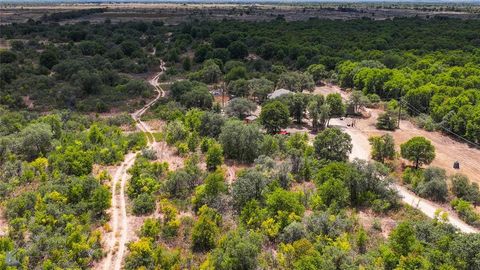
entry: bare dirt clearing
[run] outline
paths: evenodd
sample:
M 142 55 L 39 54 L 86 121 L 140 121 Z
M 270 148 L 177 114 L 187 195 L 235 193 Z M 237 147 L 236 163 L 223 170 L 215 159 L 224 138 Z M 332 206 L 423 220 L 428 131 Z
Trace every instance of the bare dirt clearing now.
M 451 173 L 451 165 L 456 158 L 456 154 L 463 154 L 464 161 L 469 161 L 462 166 L 459 172 L 466 174 L 473 181 L 479 182 L 480 173 L 478 164 L 480 160 L 480 150 L 471 148 L 464 144 L 453 141 L 452 139 L 438 132 L 427 132 L 416 127 L 411 123 L 407 121 L 402 121 L 401 128 L 393 132 L 389 132 L 395 139 L 397 148 L 402 143 L 415 136 L 423 136 L 431 140 L 435 146 L 437 155 L 432 165 L 438 166 L 445 169 Z M 333 118 L 330 122 L 330 126 L 338 127 L 351 136 L 353 147 L 350 157 L 352 159 L 356 158 L 369 160 L 371 148 L 368 140 L 369 136 L 382 134 L 387 132 L 375 130 L 375 123 L 379 110 L 372 110 L 372 116 L 366 119 L 357 119 L 356 127 L 348 127 L 346 124 L 352 121 L 348 118 L 343 120 Z M 409 191 L 407 188 L 395 183 L 394 187 L 402 198 L 403 202 L 422 211 L 426 215 L 431 218 L 434 218 L 437 209 L 448 213 L 448 219 L 450 223 L 462 231 L 468 233 L 476 233 L 480 231 L 467 224 L 458 218 L 457 214 L 447 207 L 438 204 L 421 198 Z M 330 88 L 333 94 L 338 91 L 337 86 Z M 328 89 L 323 89 L 326 94 Z M 449 166 L 448 164 L 451 159 L 453 159 Z
M 3 207 L 4 206 L 0 207 L 0 237 L 8 234 L 8 224 L 4 215 L 4 212 Z
M 480 184 L 480 149 L 470 147 L 465 143 L 458 142 L 450 137 L 439 132 L 429 132 L 419 128 L 409 121 L 405 120 L 401 120 L 400 129 L 393 131 L 385 131 L 376 129 L 375 125 L 379 114 L 384 111 L 378 109 L 366 109 L 372 117 L 356 119 L 356 127 L 348 127 L 345 125 L 353 120 L 347 118 L 344 120 L 332 119 L 329 125 L 339 127 L 351 134 L 354 147 L 355 156 L 365 159 L 369 158 L 370 146 L 368 142 L 368 137 L 381 135 L 387 133 L 392 135 L 395 140 L 397 150 L 399 151 L 400 145 L 415 136 L 422 136 L 430 140 L 435 147 L 436 153 L 436 157 L 431 165 L 440 167 L 446 170 L 449 174 L 460 173 L 465 174 L 470 180 Z M 318 94 L 340 93 L 343 99 L 347 100 L 349 96 L 348 92 L 342 91 L 337 85 L 327 85 L 322 87 L 317 87 L 314 92 Z M 460 162 L 460 170 L 453 169 L 453 164 L 456 160 Z M 358 150 L 358 148 L 364 149 L 369 151 Z M 362 146 L 356 148 L 355 145 Z
M 436 157 L 431 165 L 443 168 L 450 174 L 461 173 L 469 177 L 470 180 L 480 184 L 480 150 L 470 147 L 465 143 L 459 142 L 439 132 L 429 132 L 419 128 L 409 121 L 401 121 L 400 128 L 394 132 L 382 131 L 376 129 L 375 126 L 376 120 L 380 110 L 371 110 L 372 117 L 357 121 L 357 126 L 355 127 L 368 136 L 379 135 L 387 133 L 391 134 L 394 138 L 396 142 L 397 150 L 399 150 L 399 145 L 407 141 L 414 136 L 422 136 L 430 140 L 435 147 L 436 153 Z M 453 164 L 456 160 L 460 162 L 460 170 L 453 169 Z

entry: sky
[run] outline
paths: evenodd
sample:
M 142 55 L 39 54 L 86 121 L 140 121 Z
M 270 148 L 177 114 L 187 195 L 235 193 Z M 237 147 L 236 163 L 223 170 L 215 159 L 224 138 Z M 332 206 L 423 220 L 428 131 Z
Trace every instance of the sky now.
M 233 2 L 237 3 L 241 2 L 254 3 L 277 2 L 301 3 L 310 2 L 324 2 L 328 3 L 337 2 L 383 2 L 396 3 L 394 2 L 409 3 L 419 2 L 422 3 L 476 3 L 480 4 L 480 0 L 263 0 L 259 1 L 247 0 L 0 0 L 0 3 L 12 3 L 16 2 L 23 3 L 39 3 L 44 2 L 67 3 L 82 3 L 119 2 L 177 2 L 200 3 L 229 3 Z

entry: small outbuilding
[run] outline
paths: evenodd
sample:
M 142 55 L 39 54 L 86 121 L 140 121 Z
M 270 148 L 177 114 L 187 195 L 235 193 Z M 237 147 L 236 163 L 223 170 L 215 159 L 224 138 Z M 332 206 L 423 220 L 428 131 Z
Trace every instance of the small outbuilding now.
M 453 168 L 456 169 L 460 169 L 460 166 L 459 161 L 455 161 L 453 164 Z

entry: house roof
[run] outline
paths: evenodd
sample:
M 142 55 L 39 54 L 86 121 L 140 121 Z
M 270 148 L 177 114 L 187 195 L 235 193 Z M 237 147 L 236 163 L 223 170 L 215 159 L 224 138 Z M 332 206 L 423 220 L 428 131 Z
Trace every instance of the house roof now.
M 282 89 L 278 89 L 268 95 L 268 98 L 271 99 L 277 98 L 284 95 L 294 93 L 291 91 L 286 89 L 280 88 Z

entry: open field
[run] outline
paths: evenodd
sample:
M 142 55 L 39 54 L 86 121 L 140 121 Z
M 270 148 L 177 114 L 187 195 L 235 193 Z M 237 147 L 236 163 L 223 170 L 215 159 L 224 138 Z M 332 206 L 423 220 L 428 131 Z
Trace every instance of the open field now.
M 215 20 L 232 19 L 244 21 L 266 21 L 281 17 L 288 21 L 307 20 L 311 18 L 324 18 L 344 20 L 360 18 L 369 18 L 377 20 L 390 19 L 396 17 L 424 17 L 441 16 L 466 19 L 473 18 L 479 18 L 480 8 L 474 5 L 465 7 L 454 7 L 449 8 L 434 6 L 402 6 L 397 8 L 387 5 L 346 5 L 341 8 L 332 4 L 281 5 L 259 4 L 250 5 L 244 4 L 186 4 L 164 3 L 120 3 L 114 4 L 101 3 L 97 4 L 86 4 L 30 5 L 26 4 L 20 5 L 6 4 L 0 5 L 0 24 L 25 22 L 29 19 L 38 20 L 45 14 L 50 14 L 75 10 L 106 9 L 100 13 L 90 14 L 76 18 L 62 21 L 62 23 L 81 21 L 102 22 L 107 19 L 113 22 L 136 20 L 150 21 L 157 20 L 163 21 L 168 24 L 177 24 L 183 21 L 200 20 Z

